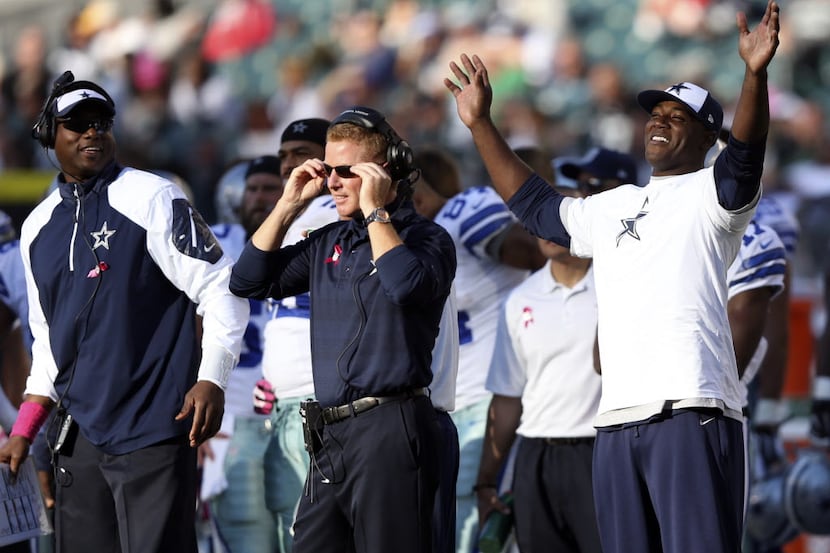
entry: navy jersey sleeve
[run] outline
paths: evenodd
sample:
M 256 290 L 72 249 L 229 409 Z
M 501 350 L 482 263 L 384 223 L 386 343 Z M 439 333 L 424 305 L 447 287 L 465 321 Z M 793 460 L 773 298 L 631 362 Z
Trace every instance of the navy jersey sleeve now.
M 730 135 L 727 146 L 714 163 L 714 175 L 720 206 L 730 211 L 736 211 L 750 204 L 757 194 L 760 186 L 760 181 L 763 170 L 766 139 L 754 144 L 750 144 L 739 141 Z
M 570 247 L 570 236 L 566 230 L 560 215 L 560 206 L 564 197 L 553 189 L 547 182 L 536 174 L 533 174 L 521 187 L 507 203 L 510 208 L 530 233 L 568 248 Z

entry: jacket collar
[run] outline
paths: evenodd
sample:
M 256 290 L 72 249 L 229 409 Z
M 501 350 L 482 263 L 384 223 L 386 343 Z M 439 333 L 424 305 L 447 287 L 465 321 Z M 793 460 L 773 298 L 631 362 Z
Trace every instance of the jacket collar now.
M 76 184 L 81 195 L 85 195 L 94 190 L 99 191 L 111 183 L 119 175 L 123 168 L 114 160 L 107 165 L 95 176 L 79 183 L 71 182 L 67 182 L 63 173 L 59 174 L 57 180 L 60 191 L 61 197 L 67 199 L 75 198 L 75 192 Z

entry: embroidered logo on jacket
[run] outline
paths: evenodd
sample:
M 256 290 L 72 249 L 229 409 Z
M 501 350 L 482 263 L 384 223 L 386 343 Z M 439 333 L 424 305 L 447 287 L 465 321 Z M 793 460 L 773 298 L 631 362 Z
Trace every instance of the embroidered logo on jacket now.
M 109 229 L 107 221 L 104 221 L 101 230 L 90 232 L 90 235 L 94 238 L 94 242 L 92 246 L 93 250 L 103 246 L 105 249 L 110 250 L 109 239 L 116 233 L 116 229 Z
M 222 258 L 223 252 L 214 235 L 200 214 L 184 199 L 174 199 L 172 203 L 173 218 L 172 227 L 173 242 L 178 251 L 188 256 L 214 264 Z

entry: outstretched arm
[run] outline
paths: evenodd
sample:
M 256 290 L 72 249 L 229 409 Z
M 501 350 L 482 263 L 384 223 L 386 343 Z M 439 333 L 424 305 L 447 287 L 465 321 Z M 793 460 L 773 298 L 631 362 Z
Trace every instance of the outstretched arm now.
M 775 54 L 779 43 L 779 5 L 771 0 L 767 5 L 763 18 L 754 30 L 749 30 L 745 13 L 737 13 L 737 24 L 739 31 L 739 53 L 745 64 L 745 74 L 731 130 L 732 135 L 741 142 L 754 143 L 764 140 L 768 132 L 769 120 L 769 103 L 767 83 L 767 68 Z
M 495 188 L 505 201 L 509 200 L 520 187 L 531 176 L 532 171 L 510 148 L 493 123 L 490 112 L 492 100 L 492 92 L 486 67 L 477 55 L 469 56 L 462 54 L 460 59 L 463 69 L 454 62 L 450 62 L 450 69 L 458 81 L 458 85 L 449 78 L 444 78 L 444 84 L 456 99 L 458 115 L 462 121 L 471 131 L 473 139 Z

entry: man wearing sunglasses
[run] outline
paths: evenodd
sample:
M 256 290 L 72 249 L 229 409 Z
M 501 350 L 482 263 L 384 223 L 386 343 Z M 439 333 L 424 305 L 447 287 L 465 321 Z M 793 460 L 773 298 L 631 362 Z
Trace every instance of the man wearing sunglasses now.
M 23 403 L 8 441 L 0 450 L 0 461 L 9 463 L 12 474 L 17 472 L 35 436 L 52 409 L 56 409 L 54 441 L 50 443 L 56 475 L 56 548 L 65 553 L 100 551 L 160 552 L 173 551 L 195 553 L 196 447 L 218 431 L 224 407 L 224 387 L 238 358 L 249 305 L 228 291 L 231 262 L 178 185 L 156 175 L 117 164 L 112 126 L 116 106 L 107 92 L 95 83 L 75 80 L 69 71 L 58 79 L 31 134 L 46 150 L 53 149 L 60 169 L 57 188 L 38 205 L 24 222 L 20 241 L 30 304 L 29 320 L 33 337 L 32 366 Z M 196 327 L 196 314 L 204 319 L 200 342 Z
M 406 155 L 407 147 L 374 109 L 355 107 L 336 117 L 327 133 L 325 160 L 309 159 L 292 171 L 279 202 L 242 253 L 233 271 L 231 291 L 244 296 L 281 298 L 310 290 L 312 365 L 317 406 L 308 405 L 306 418 L 312 424 L 317 410 L 321 410 L 320 425 L 308 424 L 311 467 L 295 523 L 294 553 L 342 551 L 424 553 L 432 551 L 431 521 L 438 474 L 438 455 L 441 448 L 435 411 L 426 390 L 432 381 L 431 354 L 456 267 L 455 250 L 450 236 L 436 224 L 416 214 L 410 200 L 411 156 Z M 298 244 L 281 247 L 288 228 L 301 211 L 327 185 L 342 220 L 316 230 Z

